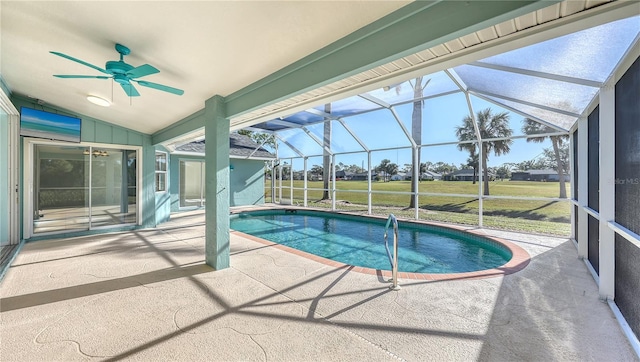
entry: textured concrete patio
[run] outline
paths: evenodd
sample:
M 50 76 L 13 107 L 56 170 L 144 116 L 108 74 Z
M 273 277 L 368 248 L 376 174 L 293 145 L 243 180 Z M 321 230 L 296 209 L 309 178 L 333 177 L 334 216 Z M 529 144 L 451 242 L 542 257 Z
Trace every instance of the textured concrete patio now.
M 570 240 L 486 230 L 482 231 L 514 242 L 531 253 L 531 263 L 523 270 L 512 275 L 470 280 L 436 281 L 401 280 L 402 289 L 394 293 L 381 278 L 323 264 L 231 234 L 231 267 L 217 272 L 204 264 L 204 215 L 200 213 L 174 215 L 173 220 L 158 229 L 26 243 L 3 280 L 0 288 L 1 336 L 0 361 L 75 360 L 200 360 L 217 361 L 250 360 L 315 361 L 319 360 L 498 361 L 632 361 L 636 358 L 607 304 L 599 301 L 596 285 Z

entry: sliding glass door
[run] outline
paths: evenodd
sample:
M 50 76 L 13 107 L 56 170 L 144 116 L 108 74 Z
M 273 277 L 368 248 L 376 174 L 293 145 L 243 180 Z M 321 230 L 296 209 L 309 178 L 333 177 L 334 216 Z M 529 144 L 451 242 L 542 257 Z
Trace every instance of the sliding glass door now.
M 91 171 L 92 175 L 91 200 L 91 226 L 96 227 L 132 223 L 136 222 L 136 205 L 135 180 L 136 162 L 135 151 L 131 151 L 103 148 L 95 149 L 91 152 L 100 155 L 93 157 Z
M 91 147 L 44 144 L 35 144 L 33 150 L 34 167 L 33 172 L 33 234 L 85 230 L 107 226 L 137 223 L 136 193 L 137 166 L 136 165 L 137 151 L 112 148 Z

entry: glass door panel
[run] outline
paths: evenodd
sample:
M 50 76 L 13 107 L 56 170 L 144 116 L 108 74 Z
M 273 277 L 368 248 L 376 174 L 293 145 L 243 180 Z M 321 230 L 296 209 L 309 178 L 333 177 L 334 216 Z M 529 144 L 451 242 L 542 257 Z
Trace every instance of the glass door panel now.
M 89 229 L 89 156 L 84 147 L 48 145 L 34 145 L 34 178 L 33 233 L 39 233 Z
M 91 228 L 130 223 L 135 223 L 136 219 L 135 206 L 135 153 L 131 159 L 131 151 L 117 149 L 101 148 L 92 147 L 91 153 L 92 161 L 91 172 L 92 176 L 91 199 Z M 134 184 L 134 196 L 130 198 L 132 180 Z

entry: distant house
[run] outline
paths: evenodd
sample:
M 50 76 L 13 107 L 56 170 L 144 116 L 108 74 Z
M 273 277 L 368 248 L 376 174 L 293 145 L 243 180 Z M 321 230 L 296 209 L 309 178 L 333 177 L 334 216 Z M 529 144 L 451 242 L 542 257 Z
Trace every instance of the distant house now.
M 474 179 L 474 169 L 462 169 L 453 172 L 446 175 L 442 176 L 442 179 L 448 181 L 473 181 Z M 488 175 L 489 180 L 494 180 L 495 176 L 493 173 L 489 172 Z M 475 177 L 475 181 L 479 181 L 480 176 L 476 174 Z
M 356 173 L 351 176 L 350 180 L 357 181 L 366 181 L 368 177 L 368 173 Z M 377 173 L 376 172 L 372 172 L 371 174 L 371 178 L 374 179 L 377 177 Z
M 390 180 L 393 181 L 401 181 L 406 180 L 409 178 L 410 180 L 410 175 L 405 174 L 407 173 L 400 172 L 399 173 L 392 175 L 391 174 Z
M 421 178 L 423 180 L 440 180 L 442 179 L 442 175 L 438 173 L 431 171 L 424 171 L 426 172 L 422 173 Z
M 349 180 L 353 177 L 354 173 L 341 170 L 340 171 L 336 171 L 336 180 Z
M 518 171 L 512 172 L 511 181 L 541 181 L 558 182 L 559 180 L 559 175 L 555 170 L 549 169 L 543 170 L 534 170 Z M 570 181 L 570 175 L 564 175 L 565 181 Z

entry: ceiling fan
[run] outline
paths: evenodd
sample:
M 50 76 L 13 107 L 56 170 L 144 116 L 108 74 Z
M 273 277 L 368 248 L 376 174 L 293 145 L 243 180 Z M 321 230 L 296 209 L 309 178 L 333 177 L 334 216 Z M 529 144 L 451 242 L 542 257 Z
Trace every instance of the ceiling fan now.
M 54 77 L 63 78 L 85 78 L 112 79 L 121 85 L 126 94 L 130 97 L 140 96 L 140 94 L 131 82 L 134 82 L 142 86 L 179 95 L 185 94 L 183 90 L 160 84 L 136 79 L 160 72 L 158 69 L 148 64 L 135 67 L 123 61 L 124 56 L 130 54 L 130 48 L 120 44 L 115 44 L 115 49 L 120 55 L 120 61 L 107 61 L 104 69 L 81 60 L 59 52 L 49 51 L 53 54 L 87 66 L 108 75 L 103 76 L 79 75 L 54 75 Z

